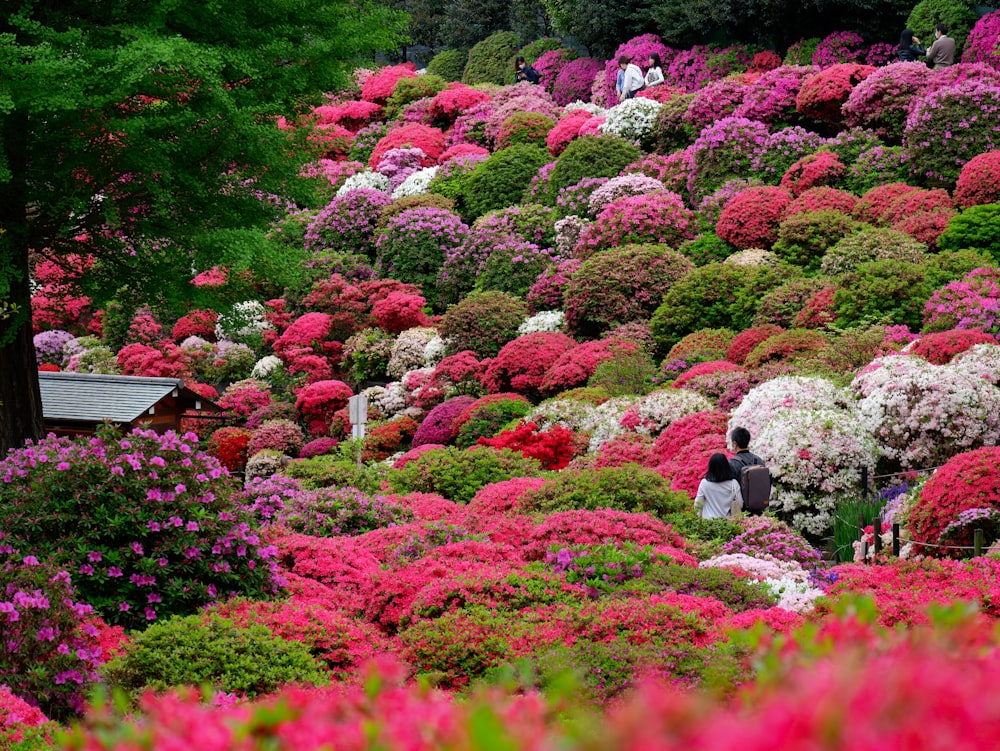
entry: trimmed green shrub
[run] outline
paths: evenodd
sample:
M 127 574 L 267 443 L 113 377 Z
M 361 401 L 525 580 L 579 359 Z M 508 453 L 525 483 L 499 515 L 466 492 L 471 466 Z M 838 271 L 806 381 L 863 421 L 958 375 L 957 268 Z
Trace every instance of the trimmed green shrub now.
M 914 263 L 921 263 L 924 259 L 927 249 L 925 244 L 898 230 L 887 228 L 865 227 L 841 239 L 826 252 L 820 266 L 822 273 L 829 275 L 837 275 L 851 271 L 862 263 L 878 260 L 898 260 Z
M 760 343 L 748 354 L 744 363 L 747 368 L 755 368 L 771 362 L 784 362 L 811 356 L 825 349 L 829 345 L 826 337 L 820 332 L 808 329 L 792 329 L 777 334 Z
M 960 278 L 976 268 L 993 266 L 995 263 L 990 256 L 976 249 L 942 251 L 929 256 L 923 264 L 931 283 L 935 288 Z
M 427 75 L 435 75 L 448 82 L 461 81 L 468 57 L 467 50 L 449 49 L 436 54 L 429 62 L 426 71 Z
M 689 366 L 703 362 L 725 360 L 728 349 L 736 335 L 733 330 L 724 328 L 703 329 L 687 335 L 674 345 L 667 354 L 665 358 L 666 363 L 682 359 Z
M 447 87 L 447 82 L 441 77 L 431 74 L 426 74 L 421 76 L 400 79 L 394 89 L 386 104 L 386 118 L 395 119 L 401 112 L 405 106 L 418 100 L 433 96 Z
M 967 37 L 977 18 L 973 3 L 965 2 L 961 0 L 921 0 L 914 7 L 907 20 L 906 27 L 913 30 L 918 38 L 929 48 L 935 39 L 934 31 L 936 23 L 944 23 L 948 29 L 948 36 L 955 40 L 956 46 L 955 62 L 958 62 Z
M 527 145 L 516 145 L 497 152 L 484 162 L 480 163 L 465 182 L 465 205 L 470 217 L 477 217 L 493 210 L 503 209 L 520 202 L 522 196 L 529 183 L 541 167 L 548 163 L 550 158 L 546 151 L 537 146 Z
M 925 268 L 921 265 L 897 261 L 876 261 L 862 264 L 841 277 L 841 286 L 834 295 L 834 306 L 838 325 L 849 326 L 879 322 L 908 325 L 912 330 L 919 330 L 922 324 L 924 305 L 936 286 L 930 283 Z
M 702 234 L 692 240 L 687 241 L 678 248 L 679 252 L 698 266 L 703 266 L 709 264 L 723 261 L 737 251 L 736 247 L 720 238 L 713 230 Z
M 456 503 L 468 503 L 477 492 L 488 484 L 517 477 L 540 476 L 542 466 L 537 460 L 524 457 L 520 454 L 506 449 L 498 450 L 486 447 L 478 447 L 466 450 L 452 447 L 427 452 L 406 464 L 402 469 L 390 471 L 386 477 L 392 492 L 402 494 L 417 493 L 436 493 Z
M 469 85 L 488 83 L 502 85 L 508 82 L 508 76 L 513 77 L 513 66 L 509 63 L 519 48 L 519 36 L 512 32 L 500 31 L 475 44 L 469 52 L 468 59 L 462 75 L 462 81 Z
M 546 148 L 546 137 L 555 125 L 554 121 L 549 117 L 540 113 L 528 112 L 518 112 L 508 118 L 502 123 L 497 146 L 502 149 L 519 144 L 537 146 L 541 148 Z
M 692 144 L 699 133 L 686 120 L 686 113 L 695 95 L 691 93 L 674 96 L 660 108 L 650 136 L 653 149 L 657 154 L 671 154 Z
M 468 421 L 462 424 L 455 439 L 455 444 L 460 448 L 467 448 L 475 446 L 480 437 L 493 437 L 502 430 L 509 423 L 525 416 L 533 408 L 530 403 L 522 399 L 506 398 L 484 404 L 475 411 Z
M 520 501 L 525 510 L 547 513 L 572 510 L 591 510 L 604 508 L 635 513 L 647 512 L 661 516 L 687 509 L 691 502 L 686 493 L 670 490 L 670 482 L 652 469 L 630 464 L 618 467 L 596 469 L 566 470 L 559 473 L 541 488 L 522 495 Z
M 754 326 L 772 324 L 787 328 L 792 326 L 798 314 L 813 296 L 822 290 L 835 285 L 831 278 L 817 277 L 798 278 L 779 285 L 763 295 L 752 322 Z
M 109 687 L 122 689 L 135 700 L 145 690 L 164 691 L 175 687 L 208 684 L 221 691 L 253 697 L 272 693 L 283 685 L 296 683 L 322 685 L 328 682 L 319 663 L 312 657 L 305 645 L 279 638 L 262 626 L 240 627 L 219 616 L 192 615 L 155 624 L 144 632 L 135 634 L 123 653 L 114 658 L 103 667 L 102 674 Z
M 510 60 L 511 76 L 508 82 L 513 83 L 513 63 L 517 56 L 523 56 L 528 64 L 536 62 L 544 53 L 562 48 L 562 45 L 558 39 L 551 37 L 542 37 L 531 42 L 520 49 Z
M 649 594 L 670 591 L 685 595 L 717 599 L 735 612 L 757 609 L 765 610 L 776 605 L 776 599 L 762 584 L 738 575 L 728 568 L 702 568 L 670 564 L 652 567 L 643 577 L 631 580 L 622 587 L 623 592 Z M 734 531 L 738 534 L 742 530 L 735 524 L 727 519 L 698 520 L 710 523 L 699 528 L 703 534 L 719 534 L 714 539 L 720 540 Z
M 300 481 L 305 489 L 318 489 L 330 487 L 353 487 L 367 493 L 377 493 L 380 488 L 380 478 L 378 473 L 372 466 L 364 465 L 359 468 L 355 461 L 338 453 L 297 460 L 288 463 L 282 473 Z
M 826 209 L 827 210 L 803 212 L 784 219 L 779 226 L 778 239 L 772 250 L 779 258 L 809 271 L 815 271 L 819 269 L 822 258 L 827 249 L 860 227 L 859 223 L 841 211 Z
M 945 231 L 938 239 L 938 248 L 943 251 L 971 249 L 990 254 L 996 263 L 1000 263 L 1000 204 L 993 203 L 973 206 L 951 218 Z
M 649 354 L 642 351 L 636 352 L 617 352 L 609 359 L 599 363 L 588 381 L 588 387 L 602 389 L 613 397 L 635 395 L 648 393 L 653 388 L 653 378 L 657 373 L 657 367 Z
M 615 136 L 587 136 L 573 139 L 559 157 L 549 177 L 550 192 L 554 196 L 562 189 L 576 184 L 585 178 L 616 177 L 629 165 L 641 156 L 641 149 Z
M 448 309 L 441 321 L 441 334 L 448 342 L 448 353 L 453 354 L 465 350 L 472 350 L 478 358 L 495 357 L 503 345 L 517 337 L 517 330 L 528 314 L 528 306 L 523 300 L 502 292 L 488 291 L 472 294 Z

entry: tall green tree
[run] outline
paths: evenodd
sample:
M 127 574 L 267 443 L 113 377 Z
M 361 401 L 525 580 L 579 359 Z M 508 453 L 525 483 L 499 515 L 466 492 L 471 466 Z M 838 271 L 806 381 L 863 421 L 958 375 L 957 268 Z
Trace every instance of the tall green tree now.
M 352 63 L 379 49 L 395 49 L 403 40 L 407 14 L 364 0 L 11 0 L 0 3 L 0 344 L 0 455 L 42 432 L 41 404 L 32 342 L 29 255 L 92 254 L 109 275 L 118 267 L 135 270 L 135 251 L 169 237 L 178 268 L 190 267 L 193 249 L 209 235 L 264 222 L 274 210 L 260 195 L 287 195 L 297 170 L 284 135 L 275 127 L 274 115 L 292 114 L 343 83 Z

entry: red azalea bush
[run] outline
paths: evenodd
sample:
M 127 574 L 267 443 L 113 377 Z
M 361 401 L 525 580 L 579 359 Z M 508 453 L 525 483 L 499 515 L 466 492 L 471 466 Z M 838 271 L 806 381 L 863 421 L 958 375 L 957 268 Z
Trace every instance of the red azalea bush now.
M 267 383 L 252 379 L 247 379 L 234 383 L 227 387 L 219 399 L 218 403 L 220 407 L 238 417 L 246 417 L 255 411 L 270 404 L 272 397 Z
M 712 360 L 698 363 L 684 372 L 670 384 L 673 388 L 682 388 L 693 379 L 708 375 L 713 375 L 719 373 L 740 372 L 744 369 L 741 366 L 734 364 L 728 360 Z
M 563 334 L 555 332 L 538 332 L 519 337 L 504 345 L 496 357 L 491 361 L 483 379 L 483 384 L 491 394 L 505 391 L 511 391 L 531 396 L 537 396 L 545 373 L 560 356 L 577 346 L 577 342 Z
M 673 423 L 657 437 L 654 443 L 653 454 L 662 462 L 673 460 L 685 447 L 706 436 L 713 436 L 726 433 L 727 429 L 729 416 L 723 412 L 698 412 L 683 417 Z
M 985 447 L 954 456 L 930 476 L 908 514 L 908 521 L 915 541 L 937 545 L 942 541 L 942 535 L 948 530 L 950 545 L 971 545 L 977 510 L 1000 511 L 1000 474 L 996 470 L 1000 455 L 1000 447 Z M 917 552 L 928 555 L 947 555 L 948 551 L 918 547 Z
M 575 253 L 579 257 L 587 257 L 598 251 L 630 243 L 656 243 L 665 244 L 675 248 L 683 242 L 694 238 L 697 228 L 693 212 L 686 208 L 680 195 L 670 192 L 659 192 L 633 196 L 627 196 L 611 202 L 600 213 L 594 223 L 586 227 L 581 234 Z
M 830 151 L 820 151 L 813 154 L 808 155 L 797 161 L 786 171 L 781 180 L 780 185 L 797 197 L 809 190 L 821 186 L 829 186 L 840 182 L 846 169 L 837 155 Z
M 732 198 L 721 212 L 716 227 L 716 234 L 722 239 L 741 249 L 758 248 L 769 249 L 777 239 L 779 225 L 792 200 L 792 194 L 784 188 L 769 186 L 747 188 Z
M 531 491 L 537 490 L 549 482 L 544 478 L 530 477 L 520 477 L 489 484 L 479 490 L 467 505 L 467 515 L 474 529 L 481 529 L 479 525 L 499 517 L 520 514 L 526 510 L 519 505 L 520 497 Z
M 735 336 L 726 351 L 726 359 L 738 365 L 744 364 L 747 356 L 757 345 L 777 334 L 781 333 L 785 330 L 780 326 L 769 324 L 745 330 Z
M 383 299 L 376 301 L 372 307 L 371 316 L 374 323 L 380 328 L 388 332 L 397 334 L 411 328 L 431 325 L 423 309 L 427 302 L 423 296 L 399 292 L 393 292 Z
M 862 196 L 855 209 L 855 214 L 858 218 L 873 224 L 884 223 L 884 218 L 895 201 L 906 194 L 922 191 L 918 187 L 899 182 L 893 182 L 880 185 L 868 191 Z
M 91 298 L 83 295 L 80 286 L 82 276 L 94 262 L 94 257 L 71 254 L 61 258 L 59 263 L 43 257 L 34 264 L 33 278 L 38 286 L 31 296 L 32 323 L 36 333 L 47 328 L 67 329 L 77 333 L 84 333 L 83 329 L 90 323 L 91 306 Z
M 646 467 L 655 467 L 659 462 L 654 452 L 653 441 L 649 436 L 636 433 L 626 433 L 602 444 L 596 453 L 586 465 L 598 469 L 608 467 L 619 467 L 629 464 L 635 464 Z
M 954 208 L 954 204 L 947 191 L 940 189 L 927 190 L 919 189 L 905 192 L 890 202 L 882 212 L 879 218 L 882 223 L 891 225 L 921 213 L 944 209 L 950 210 Z
M 196 336 L 209 341 L 215 341 L 216 336 L 215 329 L 218 315 L 215 311 L 206 309 L 197 309 L 189 312 L 177 320 L 173 327 L 171 335 L 175 342 L 179 343 L 191 336 Z
M 471 156 L 484 156 L 488 157 L 490 152 L 483 147 L 472 144 L 463 144 L 465 143 L 451 146 L 443 152 L 439 160 L 442 165 L 451 160 Z
M 595 116 L 587 110 L 571 110 L 562 117 L 546 135 L 546 148 L 553 157 L 559 156 L 570 142 L 580 136 L 580 127 L 588 120 Z
M 354 134 L 363 127 L 381 118 L 384 110 L 382 106 L 374 102 L 353 100 L 332 104 L 321 105 L 313 109 L 313 114 L 319 125 L 339 125 Z
M 485 92 L 460 83 L 453 83 L 446 89 L 437 93 L 432 99 L 429 106 L 429 113 L 436 124 L 446 127 L 452 124 L 459 115 L 471 109 L 477 105 L 489 101 L 490 95 Z
M 745 364 L 747 368 L 755 368 L 767 363 L 772 363 L 776 361 L 788 361 L 806 355 L 819 352 L 829 346 L 829 342 L 823 334 L 817 331 L 806 329 L 792 329 L 778 334 L 757 345 L 746 358 Z
M 362 452 L 362 462 L 379 462 L 400 451 L 403 446 L 411 441 L 419 425 L 412 417 L 398 417 L 370 428 L 364 440 L 364 448 Z
M 571 278 L 582 265 L 582 261 L 578 259 L 569 259 L 552 265 L 539 275 L 527 294 L 526 299 L 531 313 L 537 313 L 544 310 L 558 309 L 562 307 L 563 293 L 566 286 Z
M 209 438 L 208 447 L 209 454 L 217 458 L 224 467 L 231 472 L 235 472 L 241 469 L 246 463 L 251 435 L 251 431 L 235 427 L 223 427 L 213 432 Z
M 303 387 L 299 392 L 296 399 L 295 408 L 306 420 L 312 421 L 317 420 L 327 424 L 333 419 L 334 413 L 346 407 L 349 400 L 354 394 L 351 388 L 344 382 L 337 380 L 321 380 Z
M 430 166 L 436 164 L 439 158 L 445 149 L 445 135 L 440 129 L 418 123 L 409 123 L 388 131 L 377 143 L 368 161 L 369 167 L 373 169 L 378 165 L 385 153 L 393 149 L 405 147 L 413 147 L 421 149 L 426 156 L 422 166 Z
M 415 448 L 427 445 L 447 445 L 453 440 L 456 430 L 454 423 L 464 410 L 476 401 L 472 396 L 460 395 L 447 400 L 436 406 L 428 413 L 413 436 L 412 445 Z
M 753 73 L 762 73 L 779 68 L 782 64 L 782 58 L 775 52 L 771 50 L 765 50 L 755 54 L 751 60 L 748 70 Z
M 301 316 L 272 343 L 275 354 L 282 359 L 285 364 L 291 366 L 298 360 L 308 355 L 313 355 L 328 362 L 328 368 L 339 362 L 343 344 L 335 339 L 334 320 L 329 314 L 318 312 L 309 312 Z
M 384 105 L 393 93 L 398 82 L 404 78 L 413 78 L 417 77 L 415 64 L 407 62 L 400 65 L 384 67 L 372 75 L 364 82 L 361 92 L 362 99 L 366 101 Z
M 500 449 L 509 449 L 529 458 L 537 459 L 545 470 L 559 470 L 565 468 L 576 453 L 574 432 L 558 425 L 546 431 L 539 431 L 539 426 L 532 422 L 523 422 L 513 430 L 505 431 L 492 438 L 479 437 L 478 444 Z
M 556 393 L 585 385 L 599 364 L 611 359 L 617 353 L 639 352 L 639 348 L 635 343 L 617 339 L 605 339 L 581 344 L 561 355 L 546 372 L 541 385 L 542 392 L 550 396 Z
M 905 233 L 917 240 L 927 245 L 929 252 L 936 252 L 938 240 L 948 227 L 949 222 L 956 214 L 955 209 L 939 208 L 928 211 L 922 211 L 899 219 L 891 224 L 891 228 Z
M 168 340 L 163 340 L 152 346 L 140 343 L 128 344 L 117 353 L 117 364 L 125 375 L 153 377 L 191 378 L 190 358 L 187 352 Z
M 838 288 L 834 285 L 823 289 L 811 296 L 802 309 L 796 314 L 793 324 L 795 328 L 810 329 L 822 328 L 834 321 L 836 317 L 834 310 L 834 299 Z
M 723 433 L 700 436 L 681 448 L 673 457 L 656 467 L 656 471 L 670 481 L 670 489 L 687 493 L 691 498 L 695 497 L 700 482 L 705 476 L 709 460 L 714 453 L 726 453 L 726 437 Z
M 431 377 L 430 384 L 445 391 L 451 390 L 460 393 L 477 395 L 482 393 L 481 381 L 489 361 L 485 360 L 479 360 L 471 350 L 464 350 L 443 358 L 435 367 Z
M 966 208 L 977 205 L 1000 202 L 1000 151 L 989 151 L 975 156 L 963 166 L 957 182 L 954 194 L 955 203 L 961 208 Z
M 820 186 L 807 189 L 799 194 L 788 207 L 784 219 L 800 213 L 825 210 L 837 210 L 849 215 L 853 214 L 859 201 L 858 197 L 846 191 L 826 186 Z
M 804 79 L 796 99 L 796 111 L 805 117 L 838 125 L 843 119 L 841 109 L 855 86 L 877 70 L 873 66 L 851 63 L 844 63 L 831 66 Z
M 932 363 L 938 365 L 943 365 L 949 362 L 957 355 L 978 344 L 989 344 L 996 345 L 997 341 L 995 337 L 978 329 L 960 329 L 926 334 L 918 339 L 909 350 L 911 354 L 920 356 Z

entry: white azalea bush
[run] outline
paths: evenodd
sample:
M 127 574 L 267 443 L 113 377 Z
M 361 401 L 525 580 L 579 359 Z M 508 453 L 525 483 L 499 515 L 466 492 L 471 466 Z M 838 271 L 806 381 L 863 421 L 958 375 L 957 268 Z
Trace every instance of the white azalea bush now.
M 352 190 L 361 189 L 365 189 L 376 190 L 388 194 L 391 189 L 391 181 L 389 177 L 380 173 L 371 170 L 367 170 L 355 174 L 347 178 L 336 193 L 337 197 L 341 197 Z
M 617 397 L 609 400 L 597 406 L 594 410 L 594 423 L 590 433 L 589 451 L 595 452 L 605 443 L 625 433 L 626 429 L 622 423 L 624 416 L 634 407 L 635 401 L 627 397 Z
M 782 561 L 771 556 L 762 556 L 756 557 L 743 554 L 724 554 L 701 562 L 699 566 L 703 568 L 723 568 L 740 569 L 752 575 L 753 581 L 761 583 L 778 601 L 776 607 L 799 613 L 809 612 L 814 608 L 816 599 L 826 594 L 820 589 L 811 585 L 809 574 L 797 561 Z
M 535 315 L 527 318 L 519 327 L 517 331 L 518 336 L 524 336 L 531 333 L 554 332 L 559 332 L 563 330 L 565 326 L 565 314 L 561 311 L 541 311 Z
M 389 362 L 387 366 L 387 373 L 390 377 L 400 379 L 405 373 L 425 366 L 425 350 L 432 340 L 438 336 L 437 330 L 429 327 L 417 327 L 401 332 L 392 346 Z
M 219 316 L 216 325 L 216 339 L 221 340 L 238 341 L 257 336 L 271 327 L 266 319 L 265 308 L 262 302 L 252 300 L 235 303 L 229 311 Z
M 648 137 L 657 119 L 659 112 L 663 105 L 651 99 L 643 97 L 637 97 L 621 102 L 606 112 L 606 121 L 599 126 L 601 132 L 618 136 L 629 141 L 636 142 Z
M 733 411 L 728 427 L 727 434 L 737 427 L 743 427 L 749 430 L 754 441 L 764 426 L 778 415 L 790 410 L 835 409 L 848 407 L 855 401 L 851 394 L 830 381 L 818 377 L 784 376 L 769 380 L 750 390 L 738 407 Z
M 985 343 L 976 345 L 956 356 L 949 365 L 957 370 L 980 377 L 995 385 L 1000 385 L 1000 346 Z
M 904 355 L 886 357 L 875 361 L 854 379 L 851 387 L 861 396 L 860 415 L 865 429 L 875 436 L 884 455 L 907 468 L 926 468 L 940 465 L 956 454 L 986 445 L 992 445 L 1000 435 L 1000 390 L 967 364 L 933 365 L 919 358 Z
M 523 419 L 527 422 L 532 422 L 538 425 L 541 432 L 547 431 L 555 426 L 559 426 L 570 429 L 576 432 L 592 432 L 597 424 L 599 419 L 596 405 L 587 402 L 571 399 L 554 398 L 544 401 L 532 409 Z
M 432 367 L 438 364 L 445 356 L 447 349 L 447 343 L 439 334 L 428 341 L 424 348 L 424 367 Z
M 753 449 L 768 465 L 775 487 L 771 506 L 797 530 L 815 535 L 826 534 L 832 523 L 832 515 L 838 501 L 856 493 L 859 486 L 862 467 L 874 468 L 879 455 L 878 445 L 862 422 L 855 408 L 828 408 L 824 409 L 797 409 L 780 413 L 767 423 L 753 442 Z
M 666 187 L 661 181 L 643 174 L 627 174 L 610 179 L 591 193 L 588 202 L 588 209 L 591 215 L 597 216 L 609 203 L 626 196 L 632 196 L 665 191 Z
M 438 166 L 432 166 L 427 168 L 421 169 L 407 177 L 392 193 L 393 200 L 397 200 L 404 197 L 413 196 L 427 193 L 431 182 L 436 175 L 439 168 Z
M 623 417 L 622 423 L 625 428 L 646 435 L 656 436 L 674 422 L 693 413 L 711 411 L 713 407 L 712 403 L 696 392 L 690 390 L 669 388 L 652 392 L 638 400 L 635 404 Z

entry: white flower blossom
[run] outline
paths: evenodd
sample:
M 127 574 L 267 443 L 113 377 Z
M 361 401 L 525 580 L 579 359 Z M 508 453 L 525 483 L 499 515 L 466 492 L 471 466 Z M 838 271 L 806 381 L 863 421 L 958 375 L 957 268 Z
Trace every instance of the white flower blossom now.
M 438 166 L 434 166 L 422 169 L 408 176 L 392 193 L 393 200 L 397 200 L 404 197 L 418 195 L 427 193 L 430 183 L 436 175 L 439 168 Z
M 655 100 L 643 97 L 637 97 L 621 102 L 606 112 L 606 121 L 599 126 L 601 132 L 615 135 L 631 142 L 640 141 L 650 133 L 657 119 L 659 112 L 663 105 Z
M 541 311 L 535 315 L 527 318 L 519 327 L 517 332 L 519 336 L 524 336 L 531 333 L 550 332 L 558 332 L 563 330 L 565 323 L 565 314 L 561 311 Z
M 389 193 L 391 186 L 391 182 L 388 177 L 372 170 L 366 170 L 348 177 L 338 190 L 336 196 L 341 197 L 352 190 L 361 189 L 367 189 L 376 190 L 385 193 Z

